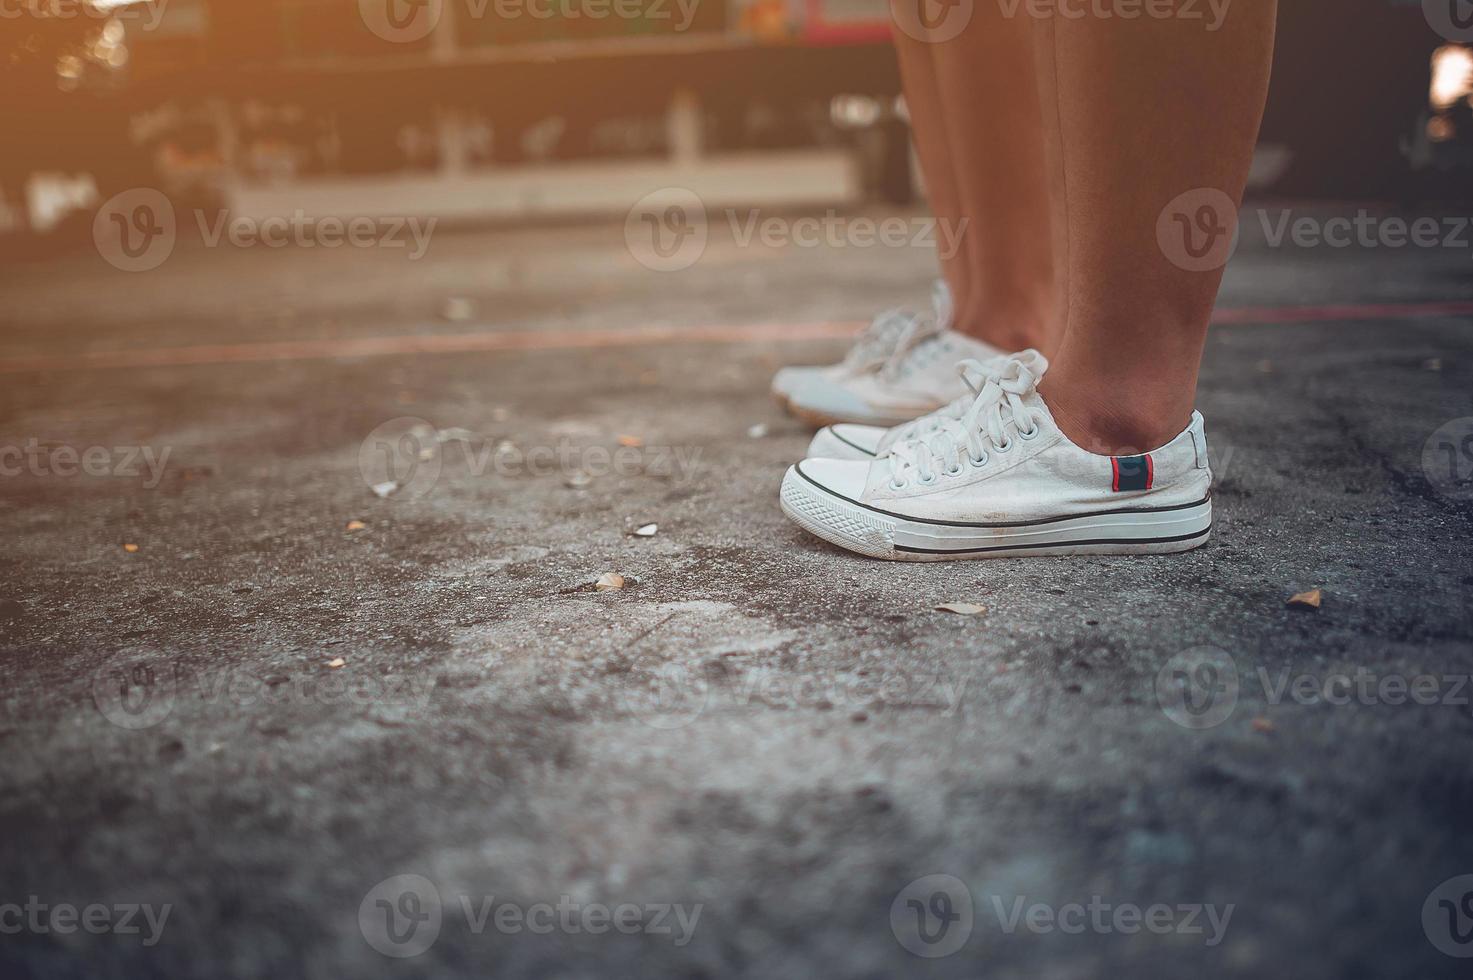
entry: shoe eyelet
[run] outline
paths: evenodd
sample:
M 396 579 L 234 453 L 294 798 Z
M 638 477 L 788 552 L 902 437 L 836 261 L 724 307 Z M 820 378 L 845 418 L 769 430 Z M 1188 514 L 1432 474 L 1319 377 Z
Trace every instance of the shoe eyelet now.
M 978 467 L 982 467 L 986 465 L 990 458 L 988 454 L 984 453 L 979 457 L 973 457 L 968 453 L 968 460 L 971 465 Z
M 1000 453 L 1007 453 L 1012 449 L 1014 444 L 1012 439 L 1008 439 L 1007 441 L 994 444 L 996 451 Z
M 1017 435 L 1026 442 L 1036 438 L 1041 430 L 1041 426 L 1035 421 L 1030 419 L 1032 426 L 1029 430 L 1025 431 L 1021 429 L 1017 429 Z
M 919 484 L 925 486 L 933 486 L 937 481 L 937 476 L 933 473 L 927 478 L 923 478 L 918 481 Z
M 906 487 L 906 483 L 902 481 L 898 482 L 893 480 L 888 485 L 889 489 L 894 492 L 898 492 L 904 490 Z
M 961 475 L 964 470 L 959 461 L 955 467 L 949 468 L 945 471 L 946 475 L 950 477 L 955 477 Z

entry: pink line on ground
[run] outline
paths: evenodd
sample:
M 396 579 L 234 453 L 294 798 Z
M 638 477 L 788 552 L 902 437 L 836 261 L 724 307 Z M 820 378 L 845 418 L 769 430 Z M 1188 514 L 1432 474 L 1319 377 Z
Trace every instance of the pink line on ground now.
M 585 330 L 507 331 L 429 335 L 406 335 L 88 351 L 71 354 L 0 357 L 0 373 L 107 368 L 141 368 L 195 365 L 342 359 L 382 356 L 645 346 L 668 343 L 724 343 L 837 339 L 851 336 L 864 326 L 858 322 L 825 323 L 633 327 Z M 1226 308 L 1214 312 L 1214 324 L 1283 324 L 1473 316 L 1473 300 L 1429 303 Z

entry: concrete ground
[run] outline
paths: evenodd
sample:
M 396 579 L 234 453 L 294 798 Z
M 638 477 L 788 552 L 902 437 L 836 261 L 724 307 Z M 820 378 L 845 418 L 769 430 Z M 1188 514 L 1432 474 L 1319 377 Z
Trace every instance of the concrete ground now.
M 1453 478 L 1473 467 L 1473 287 L 1468 248 L 1273 247 L 1270 222 L 1248 221 L 1207 350 L 1200 400 L 1213 445 L 1218 523 L 1209 546 L 1182 556 L 892 565 L 841 554 L 796 531 L 777 508 L 777 483 L 810 437 L 767 396 L 777 365 L 835 359 L 847 327 L 886 306 L 924 303 L 935 257 L 927 247 L 746 246 L 721 222 L 693 267 L 652 272 L 617 223 L 522 230 L 438 230 L 422 260 L 390 248 L 179 247 L 153 272 L 121 273 L 91 253 L 4 269 L 0 324 L 0 488 L 0 619 L 6 670 L 0 745 L 0 972 L 37 977 L 1101 977 L 1432 977 L 1465 975 L 1473 886 L 1472 869 L 1473 491 Z M 1312 587 L 1324 590 L 1318 610 L 1285 604 Z M 945 601 L 985 606 L 975 617 L 935 611 Z M 625 575 L 623 590 L 594 590 L 603 572 Z

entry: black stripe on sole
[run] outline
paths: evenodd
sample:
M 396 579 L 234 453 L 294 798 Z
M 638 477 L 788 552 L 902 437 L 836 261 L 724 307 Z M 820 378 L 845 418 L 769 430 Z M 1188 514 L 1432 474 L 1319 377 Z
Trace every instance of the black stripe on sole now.
M 1155 507 L 1109 509 L 1030 521 L 1004 522 L 951 522 L 909 516 L 881 509 L 844 496 L 822 485 L 804 473 L 801 462 L 793 467 L 800 477 L 819 490 L 847 503 L 896 520 L 942 527 L 959 528 L 1026 528 L 1086 518 L 1111 516 L 1119 514 L 1139 514 L 1162 513 L 1191 509 L 1209 502 L 1211 498 L 1210 493 L 1200 500 L 1184 504 Z
M 970 555 L 1009 551 L 1133 544 L 1160 544 L 1184 542 L 1209 535 L 1212 529 L 1211 525 L 1201 531 L 1172 537 L 1096 539 L 1056 542 L 992 546 L 983 548 L 947 549 L 929 549 L 895 545 L 893 551 L 914 554 L 953 555 Z

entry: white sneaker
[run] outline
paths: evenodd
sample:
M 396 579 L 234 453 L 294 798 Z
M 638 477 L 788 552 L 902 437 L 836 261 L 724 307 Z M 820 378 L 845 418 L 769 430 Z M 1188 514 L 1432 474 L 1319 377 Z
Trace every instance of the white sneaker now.
M 785 408 L 796 391 L 813 382 L 855 376 L 878 369 L 896 352 L 919 315 L 898 309 L 881 312 L 862 333 L 841 362 L 830 366 L 791 366 L 780 369 L 774 376 L 771 387 L 774 395 Z
M 943 421 L 947 419 L 959 420 L 971 406 L 985 385 L 988 375 L 1000 371 L 1008 359 L 1005 355 L 985 363 L 969 358 L 955 366 L 958 373 L 969 392 L 932 413 L 897 426 L 885 427 L 843 423 L 826 426 L 818 431 L 811 441 L 806 456 L 812 458 L 870 460 L 887 454 L 892 446 L 903 440 L 928 437 L 940 431 Z M 1047 359 L 1037 351 L 1027 350 L 1011 356 L 1024 363 L 1035 376 L 1041 379 L 1049 367 Z
M 789 368 L 779 372 L 773 382 L 774 393 L 791 413 L 819 427 L 841 422 L 892 427 L 936 410 L 966 392 L 964 386 L 952 373 L 952 365 L 963 359 L 989 360 L 1005 356 L 1005 352 L 950 329 L 951 299 L 945 284 L 938 281 L 933 288 L 934 318 L 893 311 L 879 316 L 840 364 L 824 368 Z
M 960 419 L 943 419 L 934 435 L 897 442 L 886 456 L 871 460 L 808 459 L 788 470 L 781 487 L 782 510 L 802 528 L 849 551 L 892 560 L 922 561 L 1080 554 L 1155 554 L 1191 550 L 1207 541 L 1211 528 L 1210 472 L 1202 416 L 1194 412 L 1189 427 L 1165 446 L 1140 455 L 1102 456 L 1080 449 L 1060 431 L 1036 389 L 1037 375 L 1016 358 L 991 377 Z

